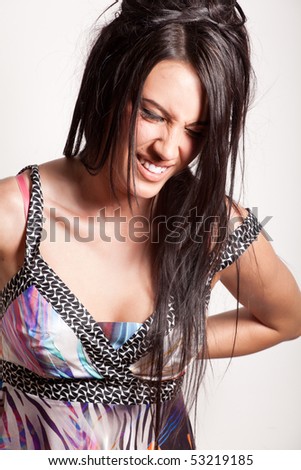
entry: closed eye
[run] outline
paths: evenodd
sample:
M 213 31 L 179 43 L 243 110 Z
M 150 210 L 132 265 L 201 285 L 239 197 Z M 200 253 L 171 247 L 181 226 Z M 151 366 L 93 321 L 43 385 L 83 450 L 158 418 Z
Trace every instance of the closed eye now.
M 163 117 L 156 114 L 155 114 L 146 108 L 142 107 L 144 108 L 141 108 L 140 113 L 143 118 L 150 121 L 161 122 L 165 121 Z
M 194 138 L 199 138 L 203 136 L 204 134 L 204 129 L 195 130 L 193 129 L 186 128 L 186 130 L 187 134 Z

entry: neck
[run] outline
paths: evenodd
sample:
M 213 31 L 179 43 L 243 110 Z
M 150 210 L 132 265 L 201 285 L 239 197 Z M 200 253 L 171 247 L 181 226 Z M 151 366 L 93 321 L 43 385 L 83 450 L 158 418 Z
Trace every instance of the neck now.
M 117 190 L 115 195 L 112 190 L 108 173 L 105 168 L 95 175 L 91 175 L 78 159 L 74 164 L 75 176 L 75 180 L 77 184 L 78 200 L 86 211 L 92 213 L 100 212 L 105 213 L 106 217 L 111 217 L 118 216 L 125 217 L 128 221 L 134 217 L 142 217 L 149 220 L 152 207 L 153 199 L 136 198 L 132 195 L 128 196 L 126 187 L 124 190 Z

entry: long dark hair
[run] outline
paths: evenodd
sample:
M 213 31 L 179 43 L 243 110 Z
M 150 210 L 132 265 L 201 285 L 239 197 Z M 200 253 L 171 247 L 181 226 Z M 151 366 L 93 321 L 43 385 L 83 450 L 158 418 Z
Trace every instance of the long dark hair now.
M 191 402 L 195 399 L 197 390 L 203 375 L 207 355 L 206 336 L 206 309 L 210 292 L 210 279 L 218 265 L 229 220 L 229 209 L 232 205 L 233 187 L 240 140 L 244 128 L 246 113 L 249 105 L 251 68 L 248 36 L 245 27 L 245 16 L 240 6 L 233 0 L 123 0 L 120 10 L 113 21 L 103 27 L 94 44 L 88 58 L 64 153 L 69 158 L 78 156 L 91 174 L 99 172 L 108 160 L 111 170 L 118 155 L 119 137 L 124 126 L 123 119 L 128 103 L 132 104 L 129 132 L 128 187 L 129 200 L 130 180 L 134 175 L 136 162 L 135 149 L 135 129 L 144 83 L 152 68 L 162 60 L 174 59 L 187 62 L 193 66 L 206 91 L 208 102 L 208 126 L 202 138 L 200 151 L 193 171 L 189 168 L 169 179 L 160 192 L 153 207 L 152 218 L 163 215 L 169 223 L 177 218 L 185 221 L 180 239 L 173 243 L 170 236 L 174 229 L 166 224 L 158 227 L 159 239 L 152 246 L 155 293 L 155 314 L 151 332 L 153 344 L 152 361 L 152 374 L 158 389 L 156 420 L 156 440 L 160 429 L 160 384 L 162 379 L 164 334 L 167 327 L 167 314 L 172 297 L 177 329 L 181 332 L 182 343 L 179 373 L 185 368 L 191 355 L 202 357 L 188 368 L 192 378 L 187 381 L 187 396 Z M 111 175 L 111 185 L 114 190 L 114 182 Z M 226 194 L 229 201 L 226 205 Z

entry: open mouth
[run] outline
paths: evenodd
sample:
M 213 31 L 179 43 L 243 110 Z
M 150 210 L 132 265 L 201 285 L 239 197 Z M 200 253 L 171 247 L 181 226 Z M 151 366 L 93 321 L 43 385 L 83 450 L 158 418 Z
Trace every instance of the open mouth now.
M 160 174 L 158 175 L 165 173 L 168 167 L 158 166 L 153 163 L 146 160 L 142 158 L 138 155 L 137 157 L 142 166 L 147 169 L 150 173 L 156 174 Z

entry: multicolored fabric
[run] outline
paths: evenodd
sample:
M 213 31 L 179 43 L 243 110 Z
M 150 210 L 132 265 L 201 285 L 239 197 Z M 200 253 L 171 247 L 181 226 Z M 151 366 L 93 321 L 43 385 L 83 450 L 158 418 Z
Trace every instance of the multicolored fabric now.
M 6 384 L 4 390 L 6 398 L 6 406 L 2 416 L 2 425 L 0 443 L 0 449 L 76 449 L 80 450 L 91 449 L 151 449 L 153 445 L 151 404 L 145 405 L 107 405 L 85 402 L 81 403 L 58 400 L 45 400 L 36 395 L 24 393 Z M 3 325 L 4 336 L 11 333 L 11 329 L 7 328 L 14 313 L 17 314 L 11 328 L 17 325 L 21 338 L 20 344 L 12 340 L 12 344 L 18 344 L 12 351 L 9 359 L 43 375 L 63 377 L 79 377 L 88 376 L 101 378 L 90 365 L 78 340 L 72 335 L 68 335 L 68 330 L 46 302 L 42 299 L 37 303 L 39 296 L 34 288 L 29 288 L 26 292 L 25 296 L 21 295 L 8 314 Z M 159 440 L 160 449 L 167 449 L 171 447 L 189 449 L 193 444 L 193 439 L 183 400 L 180 394 L 170 410 L 168 402 L 164 402 L 162 413 L 167 415 Z M 137 323 L 102 323 L 101 326 L 112 346 L 118 350 L 133 334 L 141 325 Z M 28 312 L 33 312 L 35 307 L 39 313 L 37 322 L 28 320 Z M 69 360 L 73 356 L 72 371 L 66 362 L 63 351 L 67 352 Z M 182 417 L 184 420 L 180 434 L 176 435 L 175 431 Z M 46 326 L 49 335 L 40 335 Z M 22 320 L 21 311 L 26 319 Z M 61 326 L 64 330 L 59 334 Z
M 41 256 L 39 249 L 43 219 L 43 201 L 38 166 L 29 166 L 31 173 L 32 185 L 26 230 L 26 252 L 24 264 L 0 294 L 0 347 L 2 371 L 2 385 L 3 405 L 0 418 L 0 449 L 152 449 L 154 440 L 152 420 L 157 390 L 150 379 L 148 355 L 151 347 L 147 334 L 153 321 L 153 315 L 142 324 L 130 323 L 97 323 L 86 309 Z M 178 368 L 179 357 L 176 345 L 181 341 L 175 323 L 175 317 L 171 299 L 169 306 L 166 351 L 173 351 L 172 355 L 166 353 L 161 391 L 162 428 L 159 438 L 160 449 L 192 449 L 194 445 L 190 424 L 181 393 L 183 377 Z M 261 228 L 251 212 L 237 231 L 233 231 L 231 245 L 224 259 L 228 264 L 245 250 Z

